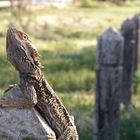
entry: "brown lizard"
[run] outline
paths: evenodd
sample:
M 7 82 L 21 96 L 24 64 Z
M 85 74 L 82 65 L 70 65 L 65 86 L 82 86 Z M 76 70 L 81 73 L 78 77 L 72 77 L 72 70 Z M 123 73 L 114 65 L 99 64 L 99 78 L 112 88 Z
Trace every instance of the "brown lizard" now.
M 10 62 L 15 68 L 19 73 L 20 79 L 20 83 L 19 85 L 21 89 L 27 100 L 24 102 L 19 102 L 12 100 L 1 99 L 0 102 L 0 106 L 3 107 L 29 108 L 36 106 L 35 107 L 42 116 L 50 126 L 56 134 L 57 140 L 79 140 L 78 135 L 74 121 L 58 97 L 45 78 L 41 70 L 39 61 L 38 60 L 39 53 L 38 53 L 33 44 L 30 40 L 27 34 L 18 30 L 14 28 L 10 27 L 7 32 L 6 44 L 7 56 L 7 57 Z

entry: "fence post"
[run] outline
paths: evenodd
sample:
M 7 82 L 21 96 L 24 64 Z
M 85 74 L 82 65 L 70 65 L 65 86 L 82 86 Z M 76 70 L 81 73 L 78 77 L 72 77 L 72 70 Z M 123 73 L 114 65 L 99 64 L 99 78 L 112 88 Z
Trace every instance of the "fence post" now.
M 95 113 L 94 134 L 94 140 L 118 140 L 119 138 L 119 117 L 120 99 L 122 80 L 122 71 L 123 55 L 123 51 L 124 41 L 122 36 L 113 28 L 109 28 L 108 30 L 101 35 L 98 39 L 98 45 L 96 55 L 97 64 L 96 75 L 96 100 Z
M 135 43 L 133 53 L 133 68 L 134 72 L 136 72 L 138 68 L 138 61 L 140 58 L 140 14 L 138 14 L 134 16 L 133 19 L 132 19 L 135 25 L 135 31 L 134 29 L 135 33 L 135 38 L 134 36 Z
M 124 49 L 123 66 L 123 82 L 122 86 L 123 85 L 122 89 L 121 100 L 125 105 L 127 105 L 131 103 L 132 86 L 132 78 L 133 62 L 134 64 L 133 57 L 133 52 L 135 45 L 135 32 L 136 28 L 135 30 L 135 25 L 134 21 L 130 19 L 126 19 L 123 23 L 121 27 L 121 31 L 122 35 L 124 38 Z M 136 69 L 136 66 L 135 67 Z

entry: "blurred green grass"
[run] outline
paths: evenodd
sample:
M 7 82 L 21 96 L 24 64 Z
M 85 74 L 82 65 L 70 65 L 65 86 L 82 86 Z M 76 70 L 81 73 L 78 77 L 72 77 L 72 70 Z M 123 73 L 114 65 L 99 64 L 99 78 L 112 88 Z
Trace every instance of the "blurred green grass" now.
M 93 135 L 92 130 L 93 125 L 94 105 L 94 94 L 95 72 L 95 58 L 96 42 L 96 38 L 110 26 L 115 26 L 119 31 L 121 23 L 128 17 L 131 17 L 139 11 L 140 2 L 136 1 L 134 3 L 130 3 L 125 5 L 118 6 L 111 3 L 104 3 L 100 4 L 94 3 L 93 7 L 89 8 L 78 7 L 72 7 L 65 9 L 47 8 L 43 8 L 36 10 L 32 11 L 32 17 L 31 22 L 29 27 L 27 27 L 27 32 L 30 36 L 32 41 L 37 47 L 41 56 L 40 61 L 45 67 L 43 71 L 47 79 L 58 95 L 62 100 L 64 104 L 70 112 L 71 114 L 75 116 L 75 120 L 78 130 L 80 136 L 80 140 L 91 140 Z M 20 29 L 21 28 L 19 24 L 10 14 L 10 9 L 6 8 L 7 9 L 0 9 L 0 18 L 1 22 L 0 33 L 0 77 L 0 94 L 2 95 L 4 90 L 8 87 L 9 84 L 14 84 L 19 81 L 18 74 L 6 59 L 5 46 L 5 37 L 6 31 L 10 21 L 14 21 L 14 26 Z M 134 100 L 134 105 L 138 108 L 134 109 L 130 109 L 129 111 L 122 110 L 121 117 L 121 130 L 120 132 L 121 140 L 139 140 L 140 134 L 140 123 L 139 118 L 140 114 L 139 107 L 140 109 L 139 100 Z M 136 78 L 135 81 L 140 80 Z M 138 77 L 140 75 L 138 71 Z M 137 97 L 136 95 L 133 97 Z

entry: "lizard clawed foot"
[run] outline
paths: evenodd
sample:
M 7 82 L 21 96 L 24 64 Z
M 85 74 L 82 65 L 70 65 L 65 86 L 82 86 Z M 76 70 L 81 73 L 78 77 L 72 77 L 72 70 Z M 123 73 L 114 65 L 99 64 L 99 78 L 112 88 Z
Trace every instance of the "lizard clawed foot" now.
M 16 84 L 12 84 L 14 85 L 10 85 L 4 92 L 5 93 L 12 89 L 15 85 L 16 87 Z
M 9 102 L 4 99 L 0 99 L 0 107 L 4 107 L 3 108 L 7 106 L 8 103 Z

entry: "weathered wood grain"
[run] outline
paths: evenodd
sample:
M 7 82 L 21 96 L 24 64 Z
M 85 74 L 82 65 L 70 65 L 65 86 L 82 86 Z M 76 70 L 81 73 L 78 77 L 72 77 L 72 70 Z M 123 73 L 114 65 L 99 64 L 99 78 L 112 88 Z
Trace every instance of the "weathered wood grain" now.
M 119 138 L 119 112 L 122 83 L 122 74 L 123 54 L 123 49 L 124 41 L 122 36 L 113 28 L 110 28 L 100 36 L 98 40 L 98 43 L 96 55 L 97 64 L 96 75 L 96 105 L 95 112 L 96 116 L 95 117 L 94 136 L 94 140 L 118 140 Z
M 122 36 L 124 37 L 124 52 L 123 61 L 124 59 L 123 68 L 123 79 L 122 94 L 121 101 L 126 105 L 130 104 L 131 103 L 132 87 L 132 79 L 133 69 L 133 65 L 137 65 L 132 63 L 134 63 L 133 58 L 134 58 L 133 54 L 134 56 L 135 46 L 135 31 L 136 29 L 134 21 L 130 19 L 126 19 L 123 23 L 121 27 Z

